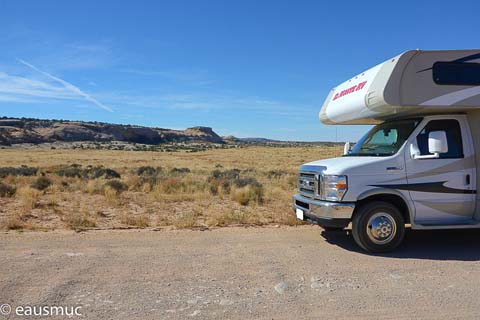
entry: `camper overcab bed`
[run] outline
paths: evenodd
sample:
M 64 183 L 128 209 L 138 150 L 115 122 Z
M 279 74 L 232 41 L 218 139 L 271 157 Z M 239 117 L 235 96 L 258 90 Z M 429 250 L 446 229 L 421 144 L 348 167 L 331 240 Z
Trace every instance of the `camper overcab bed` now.
M 319 115 L 321 123 L 341 125 L 370 124 L 376 125 L 350 149 L 347 143 L 343 157 L 311 162 L 301 166 L 299 174 L 299 192 L 292 198 L 296 218 L 318 224 L 328 230 L 345 228 L 351 223 L 353 237 L 359 246 L 370 252 L 383 252 L 392 250 L 400 244 L 404 236 L 406 223 L 414 229 L 480 228 L 480 198 L 477 194 L 478 186 L 477 174 L 480 164 L 480 50 L 415 51 L 403 53 L 360 74 L 332 89 L 327 97 Z

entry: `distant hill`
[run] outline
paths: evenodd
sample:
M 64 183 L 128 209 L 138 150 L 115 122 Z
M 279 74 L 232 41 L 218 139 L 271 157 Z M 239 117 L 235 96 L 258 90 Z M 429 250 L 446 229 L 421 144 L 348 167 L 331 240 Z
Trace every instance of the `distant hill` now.
M 177 130 L 105 123 L 97 122 L 70 121 L 60 120 L 44 120 L 24 118 L 5 118 L 0 118 L 0 145 L 8 146 L 16 144 L 27 143 L 37 144 L 55 142 L 61 141 L 66 142 L 103 142 L 120 141 L 124 142 L 155 145 L 165 143 L 171 143 L 190 142 L 224 144 L 224 140 L 209 127 L 194 127 L 183 130 Z
M 318 141 L 291 141 L 268 139 L 269 138 L 254 137 L 240 138 L 232 136 L 226 136 L 222 138 L 226 143 L 243 144 L 253 145 L 272 146 L 310 146 L 314 145 L 329 146 L 333 146 L 344 145 L 340 142 Z
M 253 137 L 248 137 L 246 138 L 240 138 L 238 139 L 244 142 L 251 143 L 277 143 L 282 141 L 265 138 Z

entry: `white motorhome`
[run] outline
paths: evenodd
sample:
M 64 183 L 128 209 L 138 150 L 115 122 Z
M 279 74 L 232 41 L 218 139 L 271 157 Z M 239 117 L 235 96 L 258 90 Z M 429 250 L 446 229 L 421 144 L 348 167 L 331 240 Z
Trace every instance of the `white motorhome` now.
M 480 228 L 480 198 L 477 194 L 480 181 L 476 176 L 480 166 L 480 54 L 480 50 L 407 51 L 354 77 L 331 90 L 322 107 L 319 116 L 322 123 L 347 125 L 370 124 L 376 125 L 358 141 L 351 150 L 347 144 L 342 157 L 311 162 L 301 166 L 299 174 L 299 192 L 293 198 L 294 210 L 298 219 L 318 224 L 326 229 L 344 229 L 351 223 L 353 237 L 359 246 L 370 252 L 383 252 L 393 250 L 403 241 L 407 223 L 413 229 L 433 229 Z

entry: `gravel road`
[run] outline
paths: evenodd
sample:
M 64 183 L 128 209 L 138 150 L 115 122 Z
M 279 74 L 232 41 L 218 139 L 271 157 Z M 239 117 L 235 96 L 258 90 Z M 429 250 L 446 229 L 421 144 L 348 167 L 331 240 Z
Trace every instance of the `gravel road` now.
M 84 319 L 251 319 L 364 318 L 409 319 L 413 318 L 440 319 L 467 318 L 478 319 L 480 315 L 480 232 L 470 231 L 408 232 L 406 242 L 396 253 L 384 255 L 371 255 L 358 251 L 350 236 L 342 233 L 324 234 L 320 228 L 313 226 L 272 228 L 226 228 L 209 231 L 100 231 L 81 233 L 60 232 L 6 233 L 0 234 L 0 304 L 10 304 L 14 310 L 17 306 L 80 306 Z

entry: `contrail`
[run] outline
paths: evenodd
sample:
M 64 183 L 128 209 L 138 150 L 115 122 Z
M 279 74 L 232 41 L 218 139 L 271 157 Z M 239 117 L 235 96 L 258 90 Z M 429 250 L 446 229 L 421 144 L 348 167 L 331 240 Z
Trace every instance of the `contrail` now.
M 97 106 L 107 111 L 112 112 L 114 111 L 109 107 L 100 102 L 93 97 L 88 94 L 84 92 L 79 88 L 68 82 L 64 80 L 54 76 L 46 72 L 41 70 L 29 63 L 21 59 L 17 59 L 17 61 L 30 68 L 42 74 L 47 77 L 60 83 L 67 89 L 74 93 L 75 93 L 83 97 Z

